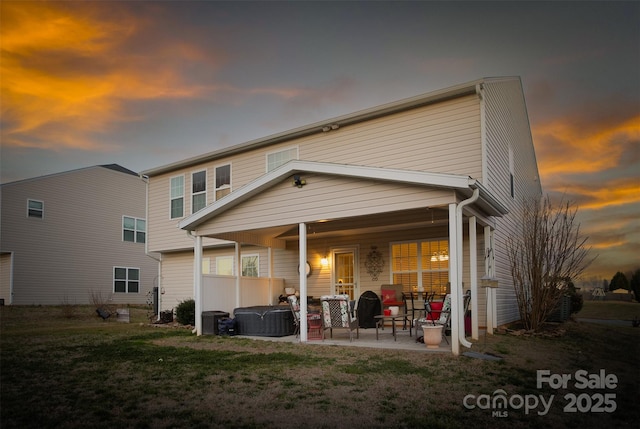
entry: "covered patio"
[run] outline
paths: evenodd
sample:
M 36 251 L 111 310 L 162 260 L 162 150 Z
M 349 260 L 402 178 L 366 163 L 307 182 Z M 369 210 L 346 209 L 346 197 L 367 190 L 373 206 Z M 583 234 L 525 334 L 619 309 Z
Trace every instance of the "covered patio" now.
M 295 282 L 300 294 L 301 334 L 295 341 L 306 343 L 340 343 L 340 337 L 323 341 L 309 340 L 307 333 L 307 300 L 310 288 L 319 296 L 340 293 L 338 284 L 332 276 L 308 277 L 310 255 L 326 257 L 329 248 L 337 248 L 333 244 L 351 240 L 356 247 L 365 243 L 363 237 L 389 237 L 379 239 L 387 246 L 394 240 L 390 237 L 420 234 L 425 236 L 446 234 L 448 246 L 448 280 L 452 302 L 450 346 L 441 348 L 458 355 L 461 346 L 470 347 L 471 343 L 465 339 L 463 313 L 463 278 L 468 278 L 471 293 L 472 337 L 478 339 L 480 301 L 486 304 L 482 321 L 490 333 L 495 325 L 495 298 L 490 287 L 481 294 L 481 280 L 493 278 L 492 237 L 495 224 L 492 217 L 505 215 L 508 211 L 476 180 L 464 176 L 303 161 L 290 161 L 180 222 L 179 227 L 187 231 L 195 238 L 194 259 L 195 278 L 196 330 L 199 336 L 202 332 L 201 314 L 219 294 L 213 293 L 207 285 L 210 281 L 202 272 L 203 238 L 213 238 L 234 242 L 236 261 L 240 260 L 242 244 L 267 248 L 269 268 L 262 287 L 263 305 L 273 304 L 274 293 L 286 286 L 287 276 L 276 272 L 275 266 L 295 269 Z M 398 340 L 394 342 L 388 326 L 375 341 L 375 329 L 360 329 L 361 338 L 352 343 L 367 347 L 392 348 L 427 349 L 404 331 L 398 331 Z M 231 278 L 234 294 L 226 298 L 234 300 L 234 308 L 246 305 L 245 294 L 247 279 L 242 277 L 240 264 L 236 264 L 236 274 Z M 361 262 L 356 253 L 354 280 L 351 291 L 355 300 L 376 283 L 358 282 L 358 268 Z M 478 272 L 478 236 L 483 240 L 484 271 Z M 378 287 L 389 280 L 377 282 Z

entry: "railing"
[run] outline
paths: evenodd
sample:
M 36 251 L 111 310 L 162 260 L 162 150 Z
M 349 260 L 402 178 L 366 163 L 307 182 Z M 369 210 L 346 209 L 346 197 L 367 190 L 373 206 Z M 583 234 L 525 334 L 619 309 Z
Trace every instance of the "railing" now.
M 228 312 L 232 315 L 235 308 L 262 305 L 277 304 L 277 297 L 284 289 L 284 279 L 280 278 L 250 277 L 241 277 L 240 282 L 240 304 L 236 305 L 236 276 L 203 275 L 203 287 L 202 291 L 203 305 L 203 311 L 207 311 L 216 310 Z

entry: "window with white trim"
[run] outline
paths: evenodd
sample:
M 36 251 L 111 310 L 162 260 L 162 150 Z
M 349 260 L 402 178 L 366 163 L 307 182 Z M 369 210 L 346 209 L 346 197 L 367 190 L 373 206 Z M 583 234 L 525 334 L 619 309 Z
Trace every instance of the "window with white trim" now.
M 44 202 L 39 200 L 28 199 L 27 214 L 28 217 L 37 218 L 42 219 L 44 215 Z
M 207 203 L 206 198 L 206 170 L 199 171 L 192 174 L 192 213 L 195 213 L 205 207 Z
M 269 172 L 291 160 L 298 159 L 298 147 L 293 147 L 286 149 L 280 151 L 267 154 L 267 165 L 266 169 L 268 173 Z
M 146 223 L 145 219 L 137 218 L 133 217 L 123 216 L 123 241 L 133 242 L 138 243 L 145 243 L 146 239 Z
M 234 256 L 217 256 L 216 259 L 216 274 L 219 275 L 230 275 L 228 276 L 234 275 Z
M 122 267 L 114 267 L 113 288 L 114 293 L 139 293 L 140 287 L 140 268 Z
M 422 290 L 440 295 L 448 294 L 449 270 L 449 263 L 448 240 L 444 239 L 425 240 L 397 243 L 391 243 L 391 281 L 395 284 L 402 284 L 406 292 Z
M 170 178 L 170 196 L 171 200 L 170 205 L 170 213 L 171 219 L 180 218 L 184 216 L 184 175 Z
M 249 277 L 259 277 L 259 254 L 248 254 L 246 255 L 242 255 L 242 276 Z
M 231 164 L 226 164 L 215 168 L 215 199 L 218 200 L 223 197 L 227 195 L 231 192 Z

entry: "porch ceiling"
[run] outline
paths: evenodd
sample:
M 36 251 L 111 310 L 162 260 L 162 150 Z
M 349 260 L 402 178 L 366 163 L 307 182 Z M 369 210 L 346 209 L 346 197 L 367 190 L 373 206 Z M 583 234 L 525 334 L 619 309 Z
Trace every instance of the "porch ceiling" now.
M 448 212 L 446 207 L 433 207 L 407 210 L 346 218 L 329 219 L 307 223 L 309 239 L 359 235 L 445 225 L 448 225 Z M 256 229 L 242 233 L 234 233 L 222 234 L 215 237 L 233 241 L 239 241 L 245 244 L 268 245 L 279 247 L 284 247 L 284 242 L 298 240 L 299 236 L 299 224 L 291 224 L 281 226 Z

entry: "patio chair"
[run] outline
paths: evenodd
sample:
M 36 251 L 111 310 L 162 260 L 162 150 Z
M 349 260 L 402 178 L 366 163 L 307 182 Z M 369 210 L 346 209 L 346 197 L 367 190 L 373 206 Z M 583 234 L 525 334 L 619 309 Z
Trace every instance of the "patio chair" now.
M 422 313 L 426 315 L 426 303 L 428 302 L 427 297 L 427 292 L 403 292 L 402 295 L 405 311 L 408 317 L 405 318 L 404 327 L 406 330 L 406 322 L 408 318 L 410 323 L 417 318 L 416 314 Z
M 296 295 L 289 295 L 287 298 L 289 304 L 294 317 L 295 331 L 296 337 L 298 337 L 300 333 L 300 306 Z
M 326 329 L 330 330 L 331 339 L 333 329 L 345 329 L 349 331 L 349 336 L 351 342 L 353 330 L 356 330 L 357 338 L 359 338 L 359 322 L 354 310 L 350 304 L 349 295 L 331 295 L 331 296 L 321 296 L 322 315 L 323 327 L 323 341 Z

